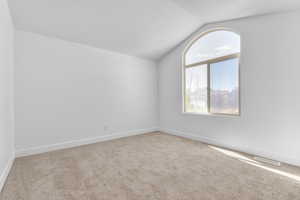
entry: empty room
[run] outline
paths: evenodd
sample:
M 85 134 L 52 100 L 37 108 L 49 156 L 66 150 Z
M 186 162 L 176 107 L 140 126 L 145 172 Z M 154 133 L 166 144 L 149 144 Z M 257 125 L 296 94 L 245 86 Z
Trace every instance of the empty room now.
M 300 63 L 300 0 L 106 0 L 0 0 L 0 200 L 300 200 Z

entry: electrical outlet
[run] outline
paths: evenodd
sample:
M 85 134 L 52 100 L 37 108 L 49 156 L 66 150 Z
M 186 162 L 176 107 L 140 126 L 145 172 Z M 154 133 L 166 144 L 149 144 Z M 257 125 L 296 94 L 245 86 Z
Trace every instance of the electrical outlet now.
M 103 128 L 104 131 L 108 131 L 108 127 L 109 128 L 106 124 Z

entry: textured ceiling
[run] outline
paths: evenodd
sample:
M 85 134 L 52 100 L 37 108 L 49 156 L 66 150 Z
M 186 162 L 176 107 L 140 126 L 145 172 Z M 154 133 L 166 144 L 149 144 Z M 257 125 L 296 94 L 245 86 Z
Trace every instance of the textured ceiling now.
M 11 9 L 15 25 L 18 29 L 26 31 L 34 32 L 71 41 L 85 44 L 134 56 L 156 60 L 170 50 L 205 23 L 274 12 L 284 11 L 300 7 L 300 0 L 25 0 L 9 0 L 9 5 Z

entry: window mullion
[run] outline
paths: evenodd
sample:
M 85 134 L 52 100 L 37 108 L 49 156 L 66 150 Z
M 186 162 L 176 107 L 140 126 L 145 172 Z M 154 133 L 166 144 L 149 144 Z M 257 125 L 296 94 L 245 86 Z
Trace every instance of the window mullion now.
M 210 63 L 208 63 L 207 66 L 207 110 L 209 114 L 210 112 L 210 103 L 211 105 L 210 96 L 211 91 L 210 82 Z

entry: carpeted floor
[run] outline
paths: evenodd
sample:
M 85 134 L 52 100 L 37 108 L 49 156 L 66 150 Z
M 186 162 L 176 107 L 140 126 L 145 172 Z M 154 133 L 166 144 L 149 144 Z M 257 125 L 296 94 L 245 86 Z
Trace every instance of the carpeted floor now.
M 0 195 L 0 200 L 300 200 L 300 171 L 297 167 L 287 166 L 275 168 L 253 161 L 246 155 L 233 152 L 209 146 L 202 143 L 161 133 L 151 133 L 143 135 L 136 136 L 63 150 L 16 159 L 6 184 Z

